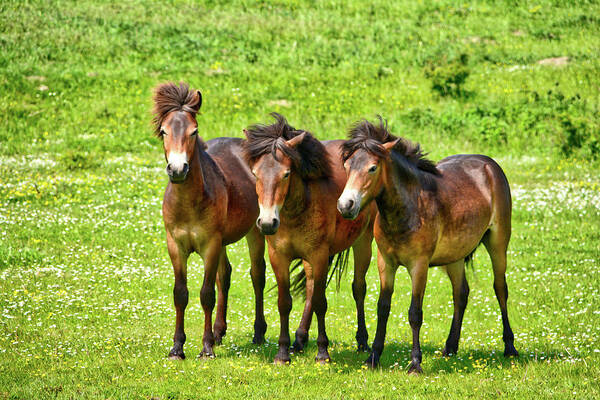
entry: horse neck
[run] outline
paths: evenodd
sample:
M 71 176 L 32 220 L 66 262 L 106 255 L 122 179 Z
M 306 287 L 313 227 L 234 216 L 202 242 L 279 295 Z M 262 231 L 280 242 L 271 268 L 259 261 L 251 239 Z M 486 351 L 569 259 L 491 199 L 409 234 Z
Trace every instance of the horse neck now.
M 412 171 L 400 170 L 401 167 L 395 164 L 392 160 L 389 159 L 384 165 L 383 176 L 383 186 L 381 194 L 376 199 L 377 207 L 384 225 L 384 229 L 403 232 L 410 230 L 416 227 L 419 223 L 418 204 L 418 199 L 421 189 L 421 185 L 418 178 Z
M 299 173 L 295 172 L 291 174 L 290 179 L 291 179 L 287 195 L 285 199 L 284 205 L 281 211 L 284 216 L 288 218 L 295 217 L 302 213 L 307 207 L 306 202 L 309 196 L 309 190 L 308 183 L 303 180 Z
M 205 198 L 210 192 L 210 174 L 208 173 L 211 166 L 207 161 L 210 157 L 204 150 L 197 140 L 195 148 L 194 154 L 189 164 L 189 171 L 186 180 L 179 184 L 172 184 L 172 190 L 175 195 L 179 203 L 197 203 Z

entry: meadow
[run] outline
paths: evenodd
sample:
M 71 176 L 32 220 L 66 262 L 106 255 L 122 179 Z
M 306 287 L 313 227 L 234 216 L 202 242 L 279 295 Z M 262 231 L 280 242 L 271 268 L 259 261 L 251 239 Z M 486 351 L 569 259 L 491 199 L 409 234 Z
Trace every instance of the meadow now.
M 83 398 L 197 399 L 202 398 L 491 398 L 592 398 L 600 396 L 600 160 L 600 4 L 595 1 L 372 1 L 134 1 L 118 3 L 90 1 L 7 0 L 0 7 L 0 399 Z M 204 93 L 198 131 L 203 138 L 242 136 L 242 128 L 257 122 L 270 122 L 269 111 L 281 112 L 295 127 L 308 129 L 321 139 L 343 138 L 352 122 L 382 114 L 394 133 L 420 143 L 434 161 L 455 153 L 484 153 L 496 159 L 508 175 L 513 195 L 513 230 L 508 265 L 509 313 L 520 358 L 504 359 L 500 315 L 492 285 L 491 266 L 485 250 L 478 250 L 468 276 L 471 289 L 458 354 L 448 359 L 440 355 L 450 326 L 452 309 L 450 281 L 440 269 L 430 270 L 422 327 L 423 376 L 406 376 L 412 336 L 407 318 L 411 279 L 399 268 L 381 368 L 371 372 L 362 366 L 367 354 L 355 352 L 355 310 L 350 287 L 351 274 L 343 278 L 340 292 L 329 287 L 327 324 L 332 362 L 324 366 L 314 364 L 316 325 L 305 353 L 293 355 L 291 366 L 272 366 L 279 330 L 275 291 L 266 294 L 267 344 L 252 345 L 253 302 L 246 245 L 242 240 L 227 251 L 233 266 L 227 334 L 212 360 L 196 359 L 201 349 L 203 314 L 199 299 L 203 270 L 199 257 L 193 256 L 188 267 L 190 298 L 186 319 L 186 361 L 167 361 L 174 328 L 171 267 L 167 254 L 160 207 L 167 180 L 162 146 L 150 128 L 152 87 L 169 80 L 187 82 Z M 365 310 L 371 342 L 375 332 L 378 279 L 374 257 L 369 271 Z M 300 318 L 302 299 L 295 299 L 291 325 L 295 330 Z M 267 287 L 274 286 L 274 276 L 267 266 Z

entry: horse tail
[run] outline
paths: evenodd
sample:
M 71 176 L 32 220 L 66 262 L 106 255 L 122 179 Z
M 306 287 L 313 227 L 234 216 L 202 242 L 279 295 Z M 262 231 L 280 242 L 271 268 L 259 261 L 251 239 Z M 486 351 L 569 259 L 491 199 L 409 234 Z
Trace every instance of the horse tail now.
M 330 256 L 328 262 L 328 272 L 329 276 L 327 280 L 326 286 L 327 288 L 335 275 L 336 280 L 336 290 L 339 291 L 342 277 L 347 269 L 350 249 L 347 249 L 333 256 Z M 300 268 L 302 265 L 302 260 L 298 259 L 291 267 L 290 274 L 299 269 L 295 276 L 291 279 L 290 286 L 290 292 L 295 297 L 302 296 L 304 301 L 306 298 L 306 276 L 304 268 Z M 270 291 L 275 287 L 271 287 Z
M 481 240 L 474 249 L 464 258 L 465 266 L 466 268 L 470 268 L 473 272 L 474 279 L 476 276 L 474 265 L 474 254 L 481 244 L 482 242 Z
M 341 280 L 347 269 L 349 258 L 350 248 L 349 248 L 335 255 L 336 260 L 333 268 L 330 268 L 329 275 L 326 286 L 328 287 L 335 274 L 336 280 L 336 291 L 340 291 Z M 333 258 L 335 257 L 330 257 L 329 267 L 333 262 Z
M 290 283 L 290 291 L 293 297 L 296 297 L 300 295 L 304 298 L 306 298 L 306 276 L 304 268 L 301 268 L 302 264 L 302 259 L 298 259 L 292 266 L 290 270 L 290 275 L 296 270 L 300 268 L 298 272 L 293 278 Z
M 464 259 L 465 264 L 467 268 L 471 268 L 472 269 L 474 268 L 474 264 L 473 259 L 476 249 L 474 249 L 471 253 L 467 255 Z

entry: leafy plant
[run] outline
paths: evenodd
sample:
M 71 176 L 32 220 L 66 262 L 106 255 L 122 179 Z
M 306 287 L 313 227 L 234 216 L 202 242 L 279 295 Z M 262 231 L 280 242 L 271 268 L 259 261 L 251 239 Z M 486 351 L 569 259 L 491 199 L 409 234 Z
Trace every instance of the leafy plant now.
M 468 93 L 464 90 L 463 86 L 470 73 L 468 65 L 468 57 L 464 52 L 457 57 L 449 60 L 444 56 L 437 61 L 429 61 L 424 70 L 425 75 L 431 82 L 431 86 L 432 90 L 441 96 L 460 97 L 466 96 Z

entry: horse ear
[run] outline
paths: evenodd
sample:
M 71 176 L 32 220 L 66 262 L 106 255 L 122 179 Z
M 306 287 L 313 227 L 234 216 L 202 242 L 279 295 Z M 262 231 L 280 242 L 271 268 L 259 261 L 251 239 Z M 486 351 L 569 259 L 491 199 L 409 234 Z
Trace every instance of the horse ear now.
M 294 148 L 302 142 L 306 135 L 306 132 L 302 132 L 302 133 L 295 137 L 291 139 L 286 141 L 286 144 L 289 146 Z
M 390 142 L 383 143 L 382 146 L 385 150 L 389 152 L 399 141 L 400 140 L 399 138 L 395 140 Z
M 249 141 L 250 137 L 249 139 L 249 133 L 247 129 L 243 129 L 243 132 L 246 137 Z
M 191 108 L 198 112 L 202 104 L 202 96 L 200 91 L 198 89 L 196 93 L 197 95 L 197 100 L 195 104 L 191 105 Z

